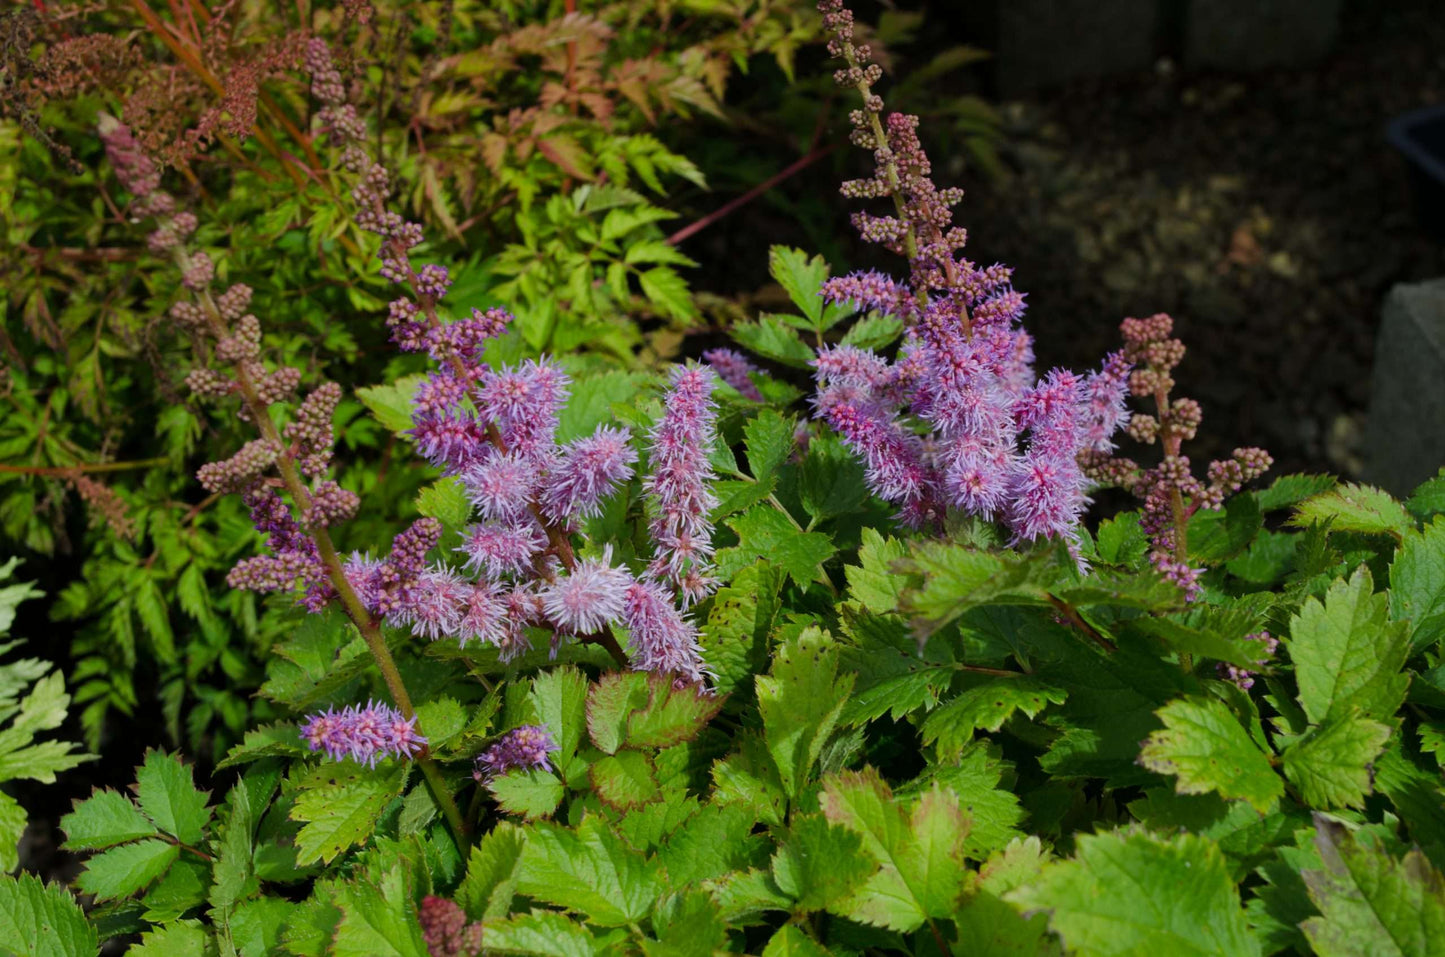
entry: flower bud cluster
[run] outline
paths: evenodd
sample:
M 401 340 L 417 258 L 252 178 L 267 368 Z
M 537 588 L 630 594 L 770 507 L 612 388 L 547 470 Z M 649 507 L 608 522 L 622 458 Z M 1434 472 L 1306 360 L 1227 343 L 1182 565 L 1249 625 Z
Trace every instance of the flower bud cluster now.
M 1096 484 L 1125 488 L 1142 500 L 1140 526 L 1151 541 L 1150 560 L 1159 573 L 1182 589 L 1191 601 L 1199 595 L 1202 570 L 1187 563 L 1187 520 L 1200 508 L 1221 509 L 1227 496 L 1267 471 L 1273 460 L 1262 448 L 1238 448 L 1229 459 L 1211 462 L 1207 468 L 1207 484 L 1194 478 L 1189 457 L 1182 453 L 1182 444 L 1195 436 L 1202 419 L 1202 409 L 1195 400 L 1171 395 L 1175 383 L 1172 372 L 1186 354 L 1182 341 L 1172 337 L 1173 319 L 1165 313 L 1143 318 L 1127 318 L 1120 324 L 1126 358 L 1141 365 L 1127 378 L 1130 394 L 1155 401 L 1155 414 L 1135 413 L 1126 429 L 1131 438 L 1145 444 L 1160 443 L 1163 453 L 1157 466 L 1146 470 L 1130 459 L 1111 455 L 1106 447 L 1092 447 L 1080 458 L 1084 473 Z
M 312 715 L 301 727 L 301 734 L 312 751 L 323 751 L 334 760 L 350 759 L 371 767 L 387 757 L 412 759 L 428 742 L 416 729 L 416 717 L 405 718 L 393 708 L 370 701 L 365 707 L 350 706 L 340 711 L 332 709 Z
M 526 770 L 551 768 L 549 754 L 559 749 L 546 726 L 536 725 L 524 725 L 507 732 L 475 758 L 474 778 L 484 781 L 516 769 Z

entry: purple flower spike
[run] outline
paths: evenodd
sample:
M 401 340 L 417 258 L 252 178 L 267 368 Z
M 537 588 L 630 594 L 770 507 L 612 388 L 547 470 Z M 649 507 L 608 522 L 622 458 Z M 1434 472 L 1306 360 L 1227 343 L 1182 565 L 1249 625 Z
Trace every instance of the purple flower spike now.
M 663 416 L 650 432 L 652 472 L 643 483 L 652 508 L 651 531 L 656 551 L 650 572 L 679 586 L 693 567 L 701 571 L 712 554 L 712 527 L 708 515 L 718 502 L 709 485 L 714 476 L 708 457 L 715 439 L 715 405 L 711 396 L 715 375 L 705 367 L 691 366 L 674 370 L 672 388 L 665 398 Z
M 339 712 L 332 709 L 312 715 L 301 728 L 301 734 L 313 751 L 324 751 L 333 760 L 339 761 L 348 758 L 374 768 L 378 761 L 388 757 L 413 758 L 427 742 L 415 729 L 415 717 L 405 719 L 395 708 L 369 701 L 364 708 L 351 706 Z
M 550 769 L 552 765 L 548 757 L 549 753 L 557 751 L 558 747 L 545 726 L 537 725 L 525 725 L 507 732 L 477 757 L 474 776 L 478 781 L 484 781 L 516 769 Z

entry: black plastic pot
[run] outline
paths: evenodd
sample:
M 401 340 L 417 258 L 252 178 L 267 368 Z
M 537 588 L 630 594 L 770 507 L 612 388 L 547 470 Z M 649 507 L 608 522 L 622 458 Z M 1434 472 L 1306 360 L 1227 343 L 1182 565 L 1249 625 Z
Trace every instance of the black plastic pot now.
M 1388 138 L 1407 160 L 1417 217 L 1423 228 L 1435 238 L 1445 242 L 1445 105 L 1415 111 L 1402 115 L 1391 122 L 1387 130 Z

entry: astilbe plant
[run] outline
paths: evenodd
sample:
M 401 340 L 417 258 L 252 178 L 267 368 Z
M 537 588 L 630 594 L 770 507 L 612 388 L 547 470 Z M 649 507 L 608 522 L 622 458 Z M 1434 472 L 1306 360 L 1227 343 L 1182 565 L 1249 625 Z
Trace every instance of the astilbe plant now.
M 714 438 L 713 373 L 696 365 L 677 369 L 650 441 L 652 468 L 644 483 L 651 509 L 654 559 L 639 575 L 611 562 L 611 547 L 595 548 L 579 536 L 580 522 L 598 513 L 607 497 L 632 476 L 637 453 L 626 430 L 600 425 L 593 435 L 559 444 L 555 433 L 567 396 L 567 376 L 546 357 L 494 370 L 482 360 L 487 341 L 505 333 L 510 316 L 495 308 L 448 322 L 440 311 L 451 280 L 445 266 L 412 263 L 409 252 L 422 241 L 422 227 L 386 209 L 390 174 L 364 151 L 364 125 L 350 105 L 323 40 L 311 40 L 304 54 L 316 97 L 325 105 L 317 117 L 347 170 L 355 174 L 356 221 L 381 239 L 381 273 L 401 290 L 389 309 L 391 337 L 401 351 L 426 353 L 435 369 L 415 391 L 411 436 L 421 456 L 464 485 L 480 520 L 466 530 L 458 550 L 469 577 L 445 561 L 429 560 L 443 529 L 435 518 L 422 518 L 397 537 L 385 558 L 339 556 L 328 530 L 353 516 L 359 499 L 328 476 L 333 456 L 331 418 L 341 393 L 333 382 L 315 387 L 278 430 L 270 407 L 287 401 L 301 383 L 299 369 L 268 366 L 261 356 L 261 322 L 247 311 L 251 291 L 241 284 L 214 291 L 214 265 L 205 253 L 186 248 L 196 219 L 160 188 L 160 172 L 119 121 L 104 117 L 100 130 L 116 173 L 133 196 L 133 214 L 157 218 L 150 245 L 172 251 L 192 298 L 172 306 L 172 318 L 210 342 L 209 361 L 187 379 L 196 394 L 214 399 L 240 398 L 242 416 L 256 423 L 262 435 L 225 460 L 204 465 L 197 476 L 207 490 L 242 494 L 271 552 L 244 560 L 230 574 L 233 587 L 265 592 L 299 589 L 301 603 L 314 613 L 339 603 L 364 636 L 396 706 L 370 704 L 310 717 L 303 733 L 312 749 L 374 765 L 381 757 L 417 758 L 459 833 L 461 818 L 415 727 L 415 710 L 382 632 L 383 624 L 432 640 L 448 637 L 496 646 L 505 661 L 529 650 L 528 626 L 551 627 L 554 651 L 566 639 L 603 645 L 619 663 L 700 687 L 708 678 L 694 627 L 679 606 L 709 594 L 711 473 L 706 454 Z M 623 625 L 631 637 L 631 657 L 618 645 L 608 626 Z

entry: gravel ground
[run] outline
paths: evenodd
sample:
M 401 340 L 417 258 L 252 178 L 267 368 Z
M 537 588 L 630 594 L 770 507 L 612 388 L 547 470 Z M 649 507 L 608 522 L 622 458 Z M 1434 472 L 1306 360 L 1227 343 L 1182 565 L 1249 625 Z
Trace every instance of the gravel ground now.
M 1240 444 L 1263 444 L 1276 456 L 1278 472 L 1312 469 L 1357 475 L 1380 302 L 1391 284 L 1445 275 L 1445 247 L 1428 241 L 1413 220 L 1403 162 L 1384 141 L 1384 126 L 1395 114 L 1445 101 L 1445 18 L 1438 3 L 1357 4 L 1347 12 L 1340 46 L 1329 60 L 1307 69 L 1237 76 L 1182 73 L 1166 60 L 1148 74 L 1072 85 L 1001 105 L 1009 124 L 1007 155 L 1017 173 L 1003 185 L 974 181 L 958 216 L 969 227 L 974 255 L 1014 265 L 1016 286 L 1030 295 L 1029 325 L 1039 341 L 1040 365 L 1072 363 L 1114 347 L 1119 318 L 1169 311 L 1190 352 L 1179 372 L 1181 392 L 1201 400 L 1206 416 L 1194 454 L 1196 462 Z

